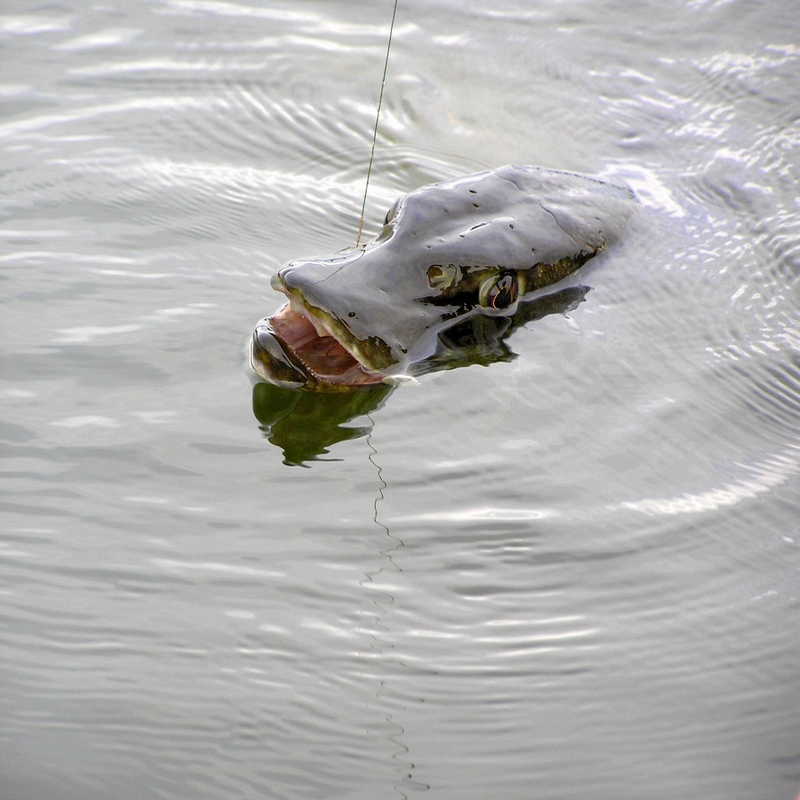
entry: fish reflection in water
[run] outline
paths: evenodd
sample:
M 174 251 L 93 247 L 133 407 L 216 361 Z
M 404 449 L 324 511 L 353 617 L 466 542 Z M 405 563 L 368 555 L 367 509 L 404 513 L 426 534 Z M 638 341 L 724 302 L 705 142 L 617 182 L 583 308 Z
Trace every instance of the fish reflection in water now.
M 334 444 L 367 435 L 373 427 L 364 425 L 348 427 L 346 423 L 357 417 L 364 416 L 379 408 L 393 388 L 385 384 L 351 391 L 334 393 L 318 393 L 288 389 L 261 381 L 253 386 L 253 411 L 267 440 L 283 451 L 285 464 L 301 466 L 306 462 L 316 460 Z
M 267 382 L 257 382 L 253 388 L 253 411 L 266 438 L 283 451 L 285 465 L 300 465 L 318 459 L 337 443 L 365 436 L 373 429 L 368 414 L 380 408 L 396 387 L 383 383 L 334 392 L 321 392 L 290 389 Z M 582 302 L 589 288 L 583 285 L 566 287 L 560 290 L 519 304 L 516 313 L 510 317 L 472 317 L 440 333 L 437 350 L 432 356 L 412 366 L 409 373 L 413 376 L 474 365 L 488 366 L 497 362 L 507 362 L 517 357 L 505 340 L 518 328 L 551 314 L 568 313 Z M 350 426 L 348 422 L 360 417 L 366 418 L 360 424 Z

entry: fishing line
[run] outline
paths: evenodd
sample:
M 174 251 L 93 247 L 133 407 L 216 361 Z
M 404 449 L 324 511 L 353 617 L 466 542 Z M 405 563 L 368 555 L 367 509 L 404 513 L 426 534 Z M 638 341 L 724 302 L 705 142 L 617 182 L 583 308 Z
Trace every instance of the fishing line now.
M 357 237 L 356 247 L 360 246 L 360 239 L 363 227 L 369 183 L 373 164 L 377 137 L 379 120 L 386 80 L 390 50 L 391 46 L 397 8 L 399 0 L 395 0 L 389 32 L 386 55 L 377 109 L 375 125 L 372 139 L 371 152 L 368 168 Z
M 368 459 L 376 469 L 377 477 L 381 485 L 378 490 L 379 495 L 375 497 L 373 505 L 373 522 L 380 527 L 384 529 L 389 538 L 394 538 L 391 533 L 388 527 L 378 519 L 378 503 L 385 499 L 384 491 L 389 488 L 382 475 L 382 470 L 379 464 L 374 460 L 373 456 L 378 457 L 378 452 L 373 445 L 371 440 L 374 423 L 369 413 L 365 414 L 372 425 L 367 434 L 366 439 L 367 444 L 372 453 L 368 455 Z M 387 555 L 391 562 L 391 556 L 387 554 Z

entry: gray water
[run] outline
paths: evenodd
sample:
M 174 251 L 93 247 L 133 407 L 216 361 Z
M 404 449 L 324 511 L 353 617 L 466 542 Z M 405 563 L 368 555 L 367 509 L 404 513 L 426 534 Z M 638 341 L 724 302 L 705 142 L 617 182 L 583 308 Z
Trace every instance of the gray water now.
M 792 800 L 800 789 L 800 29 L 791 0 L 400 1 L 365 226 L 372 235 L 395 197 L 424 183 L 516 161 L 627 180 L 643 207 L 623 244 L 597 260 L 572 281 L 591 289 L 577 309 L 529 324 L 508 342 L 517 358 L 431 374 L 358 407 L 320 411 L 313 398 L 274 397 L 251 376 L 243 348 L 256 321 L 281 305 L 268 279 L 289 258 L 329 253 L 354 244 L 391 11 L 390 2 L 173 0 L 41 3 L 5 0 L 0 17 L 0 268 L 2 463 L 0 794 L 5 800 L 94 798 L 534 798 Z

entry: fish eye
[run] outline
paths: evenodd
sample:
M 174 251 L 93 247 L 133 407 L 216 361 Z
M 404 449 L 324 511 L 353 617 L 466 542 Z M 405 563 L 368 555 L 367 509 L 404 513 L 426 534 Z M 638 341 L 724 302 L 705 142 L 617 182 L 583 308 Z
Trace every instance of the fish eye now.
M 517 278 L 513 273 L 505 272 L 493 277 L 485 281 L 481 287 L 479 297 L 480 305 L 488 310 L 503 311 L 515 304 L 518 298 L 519 290 Z

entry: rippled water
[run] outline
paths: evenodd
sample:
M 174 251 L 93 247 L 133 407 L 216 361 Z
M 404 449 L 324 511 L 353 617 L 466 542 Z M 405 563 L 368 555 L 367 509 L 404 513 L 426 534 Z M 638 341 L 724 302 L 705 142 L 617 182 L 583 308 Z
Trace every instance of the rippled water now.
M 355 240 L 391 4 L 310 0 L 269 4 L 202 0 L 37 4 L 9 1 L 0 14 L 0 259 L 2 339 L 2 662 L 0 792 L 4 798 L 367 798 L 427 796 L 443 798 L 793 798 L 800 787 L 800 513 L 800 25 L 792 2 L 696 1 L 659 3 L 400 0 L 366 226 L 373 233 L 394 197 L 424 183 L 510 162 L 539 164 L 624 179 L 638 192 L 643 209 L 625 241 L 572 281 L 591 288 L 577 309 L 533 322 L 510 339 L 514 360 L 433 374 L 355 406 L 327 408 L 253 384 L 242 349 L 256 320 L 279 307 L 268 278 L 288 258 L 337 251 Z

